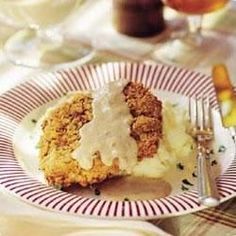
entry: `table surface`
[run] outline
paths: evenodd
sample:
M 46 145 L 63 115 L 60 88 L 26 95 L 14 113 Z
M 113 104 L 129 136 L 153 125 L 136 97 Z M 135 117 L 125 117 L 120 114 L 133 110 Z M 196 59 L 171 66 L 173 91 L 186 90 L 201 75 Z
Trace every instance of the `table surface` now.
M 65 27 L 68 40 L 75 41 L 79 39 L 90 45 L 96 49 L 96 54 L 90 63 L 114 61 L 139 61 L 147 63 L 156 63 L 160 62 L 155 56 L 154 51 L 160 46 L 163 35 L 159 35 L 149 38 L 142 39 L 129 37 L 116 32 L 112 26 L 110 16 L 111 6 L 110 1 L 104 0 L 90 1 L 86 2 L 87 6 L 78 14 L 74 14 L 65 24 L 70 27 Z M 164 219 L 150 221 L 150 223 L 158 226 L 173 235 L 213 235 L 236 235 L 236 199 L 232 199 L 222 204 L 218 207 L 209 209 L 192 214 Z M 222 59 L 228 66 L 230 71 L 232 83 L 236 86 L 236 68 L 235 64 L 236 56 L 236 7 L 232 4 L 225 9 L 216 13 L 207 15 L 204 19 L 203 30 L 223 32 L 224 34 L 222 41 L 227 41 L 231 46 L 231 52 Z M 19 225 L 11 223 L 21 221 L 17 217 L 23 215 L 28 217 L 37 215 L 38 217 L 47 215 L 53 218 L 53 214 L 33 207 L 18 200 L 0 187 L 0 211 L 2 215 L 11 216 L 10 220 L 7 218 L 0 217 L 0 236 L 4 225 L 12 229 L 7 235 L 15 235 L 13 228 L 15 227 L 19 230 L 28 229 L 28 233 L 34 232 L 34 226 L 30 228 L 26 221 Z M 6 91 L 17 84 L 26 80 L 37 73 L 43 72 L 42 70 L 38 70 L 14 66 L 7 61 L 2 50 L 0 52 L 0 94 Z M 190 58 L 191 63 L 187 65 L 189 68 L 210 74 L 212 63 L 212 57 L 203 55 L 196 61 Z M 0 44 L 1 48 L 7 38 L 15 32 L 15 29 L 2 23 L 0 26 Z M 165 15 L 169 20 L 182 17 L 169 9 L 165 9 Z M 72 217 L 58 216 L 62 221 L 66 218 L 74 222 L 77 220 Z M 39 230 L 36 235 L 46 235 L 45 231 Z M 47 227 L 55 232 L 55 223 Z M 39 222 L 34 222 L 34 225 L 38 226 Z M 92 16 L 96 14 L 96 19 Z M 216 50 L 220 50 L 219 46 Z M 26 227 L 21 226 L 26 224 Z

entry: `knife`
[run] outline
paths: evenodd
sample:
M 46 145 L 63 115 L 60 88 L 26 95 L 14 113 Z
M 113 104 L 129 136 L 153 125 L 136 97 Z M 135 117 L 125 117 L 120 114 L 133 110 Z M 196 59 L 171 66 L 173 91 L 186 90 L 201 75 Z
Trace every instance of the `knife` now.
M 218 102 L 220 109 L 221 117 L 223 126 L 229 129 L 236 148 L 236 95 L 234 94 L 233 87 L 231 83 L 227 67 L 223 64 L 218 64 L 213 66 L 212 73 L 212 77 Z

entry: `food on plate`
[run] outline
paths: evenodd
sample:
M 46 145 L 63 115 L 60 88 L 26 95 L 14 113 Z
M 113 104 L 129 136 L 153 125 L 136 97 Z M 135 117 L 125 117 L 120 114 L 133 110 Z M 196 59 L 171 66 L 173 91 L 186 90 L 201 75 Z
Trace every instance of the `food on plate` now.
M 161 177 L 167 172 L 180 160 L 189 158 L 193 151 L 194 142 L 191 136 L 187 133 L 188 125 L 183 111 L 178 111 L 170 104 L 162 102 L 147 89 L 143 85 L 125 80 L 118 80 L 106 84 L 101 88 L 95 91 L 75 92 L 69 94 L 61 100 L 53 107 L 49 109 L 41 120 L 41 136 L 39 144 L 39 148 L 40 167 L 43 171 L 49 185 L 60 187 L 67 187 L 75 183 L 85 186 L 101 182 L 112 177 L 130 175 L 157 178 Z

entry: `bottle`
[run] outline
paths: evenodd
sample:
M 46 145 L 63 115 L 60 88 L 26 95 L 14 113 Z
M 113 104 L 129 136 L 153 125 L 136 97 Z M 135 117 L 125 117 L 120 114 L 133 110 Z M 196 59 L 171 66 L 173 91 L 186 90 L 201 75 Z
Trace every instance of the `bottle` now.
M 151 36 L 158 33 L 162 32 L 164 30 L 165 26 L 163 15 L 163 4 L 161 0 L 113 0 L 113 24 L 116 30 L 121 33 L 131 36 L 140 37 L 144 37 Z

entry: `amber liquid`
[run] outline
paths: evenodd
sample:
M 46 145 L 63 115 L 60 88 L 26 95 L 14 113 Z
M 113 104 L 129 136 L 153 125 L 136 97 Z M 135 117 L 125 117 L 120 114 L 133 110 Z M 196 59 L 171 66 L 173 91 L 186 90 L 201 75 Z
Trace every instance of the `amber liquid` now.
M 183 12 L 189 14 L 202 14 L 212 12 L 222 8 L 227 4 L 228 0 L 165 0 L 166 5 L 178 11 Z

